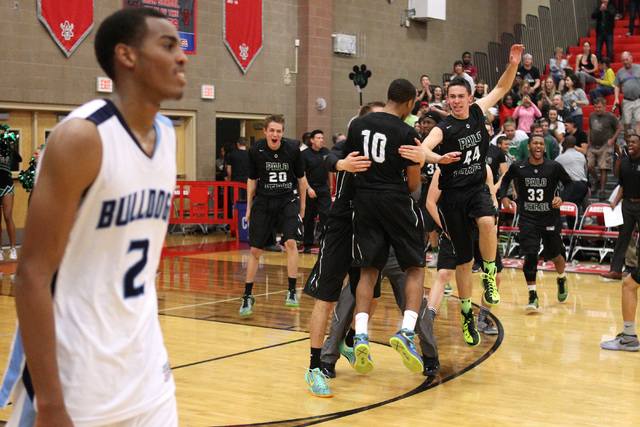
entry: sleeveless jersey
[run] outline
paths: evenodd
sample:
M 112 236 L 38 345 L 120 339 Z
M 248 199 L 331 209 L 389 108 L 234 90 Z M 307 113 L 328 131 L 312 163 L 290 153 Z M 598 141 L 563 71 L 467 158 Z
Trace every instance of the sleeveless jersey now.
M 66 119 L 83 118 L 96 124 L 102 144 L 102 161 L 98 175 L 84 196 L 76 214 L 67 245 L 53 285 L 58 364 L 67 409 L 75 424 L 110 424 L 131 417 L 168 398 L 174 393 L 175 387 L 159 323 L 155 279 L 168 222 L 176 180 L 176 135 L 170 120 L 157 114 L 155 121 L 156 139 L 154 154 L 150 157 L 145 154 L 114 104 L 107 100 L 95 100 L 76 109 Z
M 298 147 L 291 141 L 282 138 L 280 147 L 275 151 L 270 148 L 266 139 L 261 139 L 255 142 L 249 149 L 249 178 L 257 180 L 256 191 L 256 195 L 270 197 L 288 197 L 293 195 L 293 191 L 298 187 L 298 179 L 304 177 L 304 161 L 301 153 Z
M 406 167 L 417 164 L 400 156 L 398 149 L 403 145 L 416 145 L 415 139 L 420 139 L 419 135 L 415 129 L 408 125 L 397 116 L 384 112 L 376 112 L 354 119 L 350 125 L 345 146 L 346 154 L 356 151 L 363 155 L 368 156 L 371 161 L 371 165 L 366 171 L 355 173 L 355 182 L 358 191 L 392 192 L 398 192 L 409 193 L 406 174 Z
M 466 189 L 484 184 L 486 180 L 485 160 L 490 138 L 484 124 L 484 114 L 478 104 L 471 104 L 469 108 L 469 117 L 465 119 L 460 119 L 450 115 L 445 118 L 437 125 L 443 133 L 443 139 L 441 143 L 441 154 L 458 151 L 462 153 L 459 161 L 448 164 L 440 164 L 441 174 L 439 185 L 440 190 L 455 188 L 460 189 Z

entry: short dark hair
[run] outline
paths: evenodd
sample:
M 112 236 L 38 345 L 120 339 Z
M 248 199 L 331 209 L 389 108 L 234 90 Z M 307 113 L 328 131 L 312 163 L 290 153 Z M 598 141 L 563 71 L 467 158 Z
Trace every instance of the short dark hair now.
M 242 146 L 246 147 L 248 144 L 248 142 L 246 138 L 244 137 L 239 137 L 237 141 L 236 140 L 236 144 Z
M 575 120 L 571 117 L 566 117 L 563 122 L 566 126 L 566 124 L 570 124 L 575 125 Z
M 499 136 L 496 142 L 497 145 L 501 145 L 506 139 L 508 142 L 508 138 L 506 136 L 502 135 L 503 136 Z
M 465 87 L 468 94 L 471 95 L 471 88 L 469 83 L 465 78 L 458 76 L 451 80 L 450 85 L 449 83 L 449 88 L 456 86 L 463 86 Z
M 606 64 L 607 68 L 611 67 L 610 66 L 611 61 L 610 58 L 606 57 L 601 57 L 603 58 L 599 61 L 602 63 Z
M 417 92 L 415 86 L 409 81 L 405 79 L 395 79 L 390 85 L 388 89 L 388 100 L 399 104 L 403 104 L 412 100 L 415 100 Z
M 437 125 L 442 119 L 442 117 L 440 113 L 433 111 L 429 111 L 419 118 L 419 122 L 421 123 L 425 121 L 426 119 L 430 119 L 434 121 Z
M 542 139 L 545 143 L 546 145 L 546 141 L 545 141 L 543 136 L 539 135 L 533 135 L 529 138 L 528 143 L 529 144 L 531 144 L 533 142 L 534 138 L 538 138 Z
M 466 51 L 462 53 L 462 56 L 469 55 L 470 55 L 472 54 L 468 51 Z
M 318 129 L 314 130 L 310 133 L 310 139 L 312 139 L 318 134 L 324 135 L 323 131 Z
M 540 129 L 543 127 L 538 123 L 533 123 L 530 127 L 530 132 L 532 135 L 534 131 L 538 129 Z
M 268 126 L 271 122 L 275 122 L 281 124 L 284 130 L 285 122 L 284 116 L 277 114 L 274 115 L 270 115 L 265 117 L 264 123 L 263 126 L 266 130 Z
M 565 136 L 563 144 L 564 144 L 565 148 L 566 149 L 570 148 L 574 148 L 577 142 L 577 139 L 572 135 L 568 135 L 566 136 Z
M 97 31 L 94 43 L 94 50 L 98 62 L 109 78 L 115 81 L 115 46 L 121 43 L 133 47 L 140 47 L 148 29 L 146 22 L 147 17 L 167 19 L 162 13 L 153 9 L 144 7 L 135 7 L 120 10 L 107 17 L 101 24 Z

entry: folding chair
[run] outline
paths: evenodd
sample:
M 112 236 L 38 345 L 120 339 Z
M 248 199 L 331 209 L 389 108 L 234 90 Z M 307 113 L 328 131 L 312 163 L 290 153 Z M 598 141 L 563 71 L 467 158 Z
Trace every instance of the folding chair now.
M 613 247 L 612 242 L 618 238 L 618 231 L 612 231 L 604 225 L 604 208 L 610 205 L 603 203 L 595 203 L 588 206 L 580 222 L 580 226 L 574 230 L 573 248 L 571 249 L 570 261 L 574 258 L 578 251 L 595 252 L 599 255 L 599 263 L 602 263 L 607 254 L 613 252 Z M 590 243 L 590 245 L 586 245 L 585 241 Z
M 512 250 L 519 245 L 515 240 L 515 238 L 519 232 L 518 222 L 517 205 L 513 208 L 501 208 L 501 214 L 509 214 L 513 215 L 511 226 L 503 225 L 505 226 L 499 226 L 499 234 L 503 235 L 507 238 L 504 242 L 499 240 L 499 245 L 505 258 L 509 256 Z
M 571 202 L 563 202 L 560 208 L 561 216 L 573 218 L 573 228 L 562 228 L 561 235 L 564 239 L 568 239 L 568 245 L 565 245 L 566 251 L 565 257 L 568 261 L 571 250 L 571 248 L 574 240 L 574 236 L 576 228 L 578 225 L 578 208 L 576 204 Z M 567 225 L 570 223 L 567 221 Z

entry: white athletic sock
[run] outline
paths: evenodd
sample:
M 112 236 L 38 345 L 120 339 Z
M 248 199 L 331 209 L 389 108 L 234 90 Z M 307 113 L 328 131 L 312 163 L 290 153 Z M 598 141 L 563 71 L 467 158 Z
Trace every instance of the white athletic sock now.
M 536 286 L 535 284 L 533 285 L 527 285 L 529 291 L 536 291 Z
M 402 325 L 402 329 L 407 329 L 413 331 L 415 330 L 415 326 L 417 321 L 418 315 L 415 311 L 407 310 L 405 310 Z
M 363 312 L 356 314 L 355 321 L 355 334 L 358 335 L 363 334 L 367 334 L 368 323 L 369 317 L 368 313 L 364 312 Z
M 635 322 L 631 321 L 632 322 L 625 322 L 627 321 L 623 322 L 623 333 L 627 335 L 636 335 L 635 326 Z
M 560 278 L 565 278 L 566 276 L 566 274 L 564 273 L 560 274 L 559 273 L 557 277 Z

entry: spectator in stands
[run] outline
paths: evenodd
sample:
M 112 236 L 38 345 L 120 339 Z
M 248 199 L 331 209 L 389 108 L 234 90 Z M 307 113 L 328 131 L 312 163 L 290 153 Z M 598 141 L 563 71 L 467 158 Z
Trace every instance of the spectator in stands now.
M 592 191 L 597 187 L 598 180 L 600 183 L 598 196 L 601 200 L 605 198 L 604 190 L 607 178 L 607 172 L 612 169 L 613 164 L 614 144 L 621 131 L 621 126 L 616 116 L 612 113 L 606 111 L 606 100 L 603 98 L 597 98 L 594 102 L 595 112 L 590 115 L 589 120 L 589 124 L 587 158 L 589 171 L 595 182 Z M 596 164 L 601 173 L 599 178 L 596 172 Z
M 469 84 L 471 89 L 472 88 L 476 85 L 472 77 L 465 73 L 463 67 L 463 62 L 460 60 L 456 61 L 455 60 L 454 66 L 453 73 L 450 79 L 451 80 L 452 80 L 456 77 L 461 77 L 465 79 Z
M 563 98 L 564 108 L 569 109 L 577 127 L 582 130 L 583 122 L 583 114 L 582 107 L 590 104 L 585 93 L 582 88 L 578 78 L 574 73 L 566 77 Z
M 515 157 L 516 161 L 520 161 L 529 157 L 529 143 L 531 139 L 535 136 L 539 136 L 544 138 L 545 144 L 545 150 L 544 157 L 548 158 L 552 160 L 555 159 L 554 150 L 553 145 L 551 140 L 543 137 L 543 130 L 542 126 L 538 123 L 533 123 L 530 128 L 530 137 L 520 142 L 515 152 L 510 148 L 510 153 Z
M 562 58 L 563 54 L 563 49 L 560 47 L 556 47 L 554 53 L 554 57 L 550 59 L 549 69 L 550 73 L 549 76 L 554 80 L 556 87 L 562 79 L 562 73 L 564 69 L 567 65 L 569 59 L 571 55 L 569 55 L 566 59 Z
M 601 276 L 606 278 L 619 280 L 622 279 L 622 269 L 624 262 L 625 253 L 628 247 L 635 224 L 640 222 L 640 137 L 636 135 L 629 138 L 627 146 L 629 155 L 620 159 L 619 174 L 619 183 L 620 187 L 615 199 L 611 204 L 612 209 L 622 200 L 623 223 L 619 228 L 619 235 L 614 248 L 611 265 L 610 272 Z
M 529 97 L 534 93 L 531 88 L 531 86 L 529 82 L 525 80 L 523 80 L 520 85 L 519 87 L 519 91 L 517 95 L 518 97 L 516 102 L 517 106 L 521 104 L 523 99 L 525 96 Z
M 499 112 L 500 126 L 503 126 L 507 117 L 512 117 L 515 110 L 515 104 L 512 95 L 508 94 L 504 96 L 499 108 Z
M 430 101 L 430 107 L 431 105 L 432 109 L 435 108 L 444 109 L 443 102 L 444 101 L 443 90 L 440 86 L 433 86 L 432 95 Z
M 601 73 L 600 78 L 596 78 L 597 86 L 595 89 L 590 90 L 589 97 L 592 101 L 603 96 L 613 94 L 615 91 L 614 85 L 615 75 L 612 68 L 610 66 L 610 61 L 608 57 L 604 57 L 599 64 L 600 71 Z
M 571 111 L 564 108 L 563 94 L 559 93 L 555 94 L 552 99 L 552 106 L 557 109 L 558 115 L 557 120 L 563 123 L 566 118 L 571 117 Z
M 333 135 L 332 138 L 333 145 L 335 145 L 339 142 L 346 139 L 346 136 L 342 133 L 338 132 Z
M 587 84 L 596 83 L 596 72 L 598 72 L 598 57 L 591 52 L 591 46 L 589 41 L 585 41 L 583 44 L 583 52 L 576 57 L 575 73 L 578 77 L 583 88 Z
M 548 113 L 549 109 L 552 105 L 552 99 L 556 92 L 556 84 L 554 79 L 550 76 L 544 80 L 543 87 L 536 96 L 536 99 L 538 108 L 541 112 L 543 117 L 548 117 Z
M 465 73 L 472 77 L 474 81 L 478 81 L 478 72 L 477 68 L 473 65 L 471 63 L 471 53 L 467 51 L 462 54 L 463 69 Z
M 612 58 L 613 56 L 613 35 L 615 23 L 614 21 L 616 12 L 614 4 L 608 0 L 601 0 L 601 4 L 596 7 L 591 16 L 591 18 L 596 20 L 596 55 L 598 59 L 602 59 L 602 51 L 603 43 L 606 43 L 607 47 L 607 57 Z
M 575 150 L 579 152 L 586 156 L 588 145 L 588 137 L 586 133 L 582 129 L 577 127 L 573 118 L 569 117 L 564 122 L 566 131 L 565 138 L 570 135 L 576 138 Z
M 614 81 L 614 108 L 619 102 L 620 87 L 622 89 L 623 97 L 622 114 L 625 130 L 630 128 L 632 120 L 636 122 L 636 131 L 638 132 L 640 128 L 640 65 L 633 64 L 633 59 L 630 52 L 626 51 L 621 54 L 621 60 L 624 67 L 617 71 Z
M 528 138 L 527 133 L 521 130 L 517 130 L 515 120 L 512 118 L 508 118 L 505 122 L 503 128 L 503 132 L 495 136 L 491 142 L 492 144 L 496 144 L 500 136 L 506 136 L 509 141 L 509 151 L 510 155 L 515 156 L 516 151 L 519 146 L 520 142 Z
M 636 16 L 640 16 L 640 0 L 629 0 L 629 9 L 630 13 L 629 22 L 629 30 L 626 35 L 628 37 L 633 35 L 635 26 L 635 20 Z
M 565 200 L 565 201 L 574 203 L 580 207 L 588 203 L 587 196 L 588 198 L 589 189 L 586 172 L 587 165 L 587 161 L 584 155 L 579 152 L 575 149 L 576 140 L 574 136 L 568 134 L 563 143 L 563 153 L 558 156 L 555 160 L 563 166 L 574 183 L 572 190 Z M 575 221 L 573 217 L 567 216 L 569 229 L 573 229 Z
M 422 101 L 419 105 L 419 110 L 418 108 L 417 116 L 420 117 L 424 116 L 430 109 L 429 102 L 425 101 Z
M 560 142 L 564 139 L 565 129 L 564 123 L 559 120 L 559 116 L 557 108 L 551 105 L 548 112 L 549 128 L 550 133 L 552 133 L 556 139 Z
M 474 102 L 488 95 L 488 87 L 484 81 L 483 80 L 479 80 L 475 85 L 475 90 L 473 94 L 474 98 Z
M 299 146 L 300 151 L 303 151 L 309 148 L 310 142 L 310 134 L 309 132 L 305 132 L 302 136 L 300 141 Z
M 541 117 L 541 113 L 537 106 L 531 100 L 530 95 L 523 95 L 521 103 L 515 110 L 513 114 L 513 118 L 517 120 L 517 128 L 526 132 L 526 131 L 530 129 L 532 124 L 534 123 L 536 119 Z
M 547 139 L 551 141 L 551 145 L 553 150 L 551 158 L 555 159 L 559 155 L 561 151 L 561 147 L 559 141 L 556 139 L 554 134 L 550 133 L 549 126 L 549 121 L 545 117 L 541 117 L 538 122 L 542 128 L 542 135 L 547 141 Z
M 432 96 L 432 90 L 430 80 L 427 75 L 422 75 L 420 80 L 421 90 L 417 94 L 415 103 L 415 107 L 411 114 L 421 115 L 417 113 L 422 102 L 429 102 Z
M 519 67 L 517 71 L 517 75 L 522 77 L 524 81 L 528 82 L 533 92 L 536 92 L 540 86 L 541 83 L 540 78 L 540 73 L 537 67 L 533 66 L 533 62 L 532 55 L 527 53 L 523 57 L 523 65 Z

